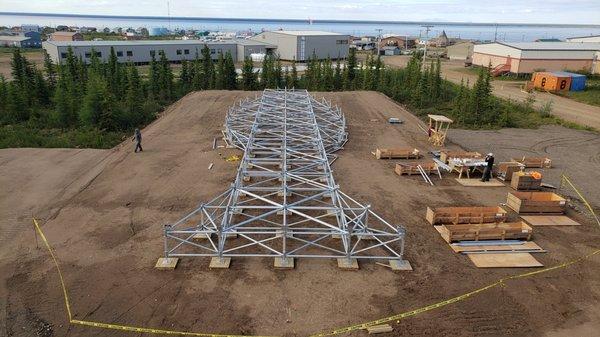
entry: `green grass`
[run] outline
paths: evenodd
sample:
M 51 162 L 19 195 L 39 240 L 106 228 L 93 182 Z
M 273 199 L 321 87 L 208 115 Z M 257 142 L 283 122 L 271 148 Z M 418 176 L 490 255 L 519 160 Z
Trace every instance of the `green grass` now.
M 64 130 L 58 129 L 41 129 L 25 124 L 0 126 L 0 148 L 18 148 L 23 147 L 46 148 L 95 148 L 106 149 L 111 148 L 123 141 L 129 135 L 124 132 L 108 132 L 103 130 L 82 128 Z
M 600 76 L 595 76 L 587 79 L 586 87 L 584 91 L 574 92 L 568 92 L 563 95 L 567 97 L 579 102 L 597 106 L 600 106 Z

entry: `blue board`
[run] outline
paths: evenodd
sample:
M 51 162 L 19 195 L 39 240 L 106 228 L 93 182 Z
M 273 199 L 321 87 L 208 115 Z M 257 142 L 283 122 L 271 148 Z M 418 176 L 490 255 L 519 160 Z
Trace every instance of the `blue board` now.
M 586 77 L 585 75 L 575 73 L 560 71 L 556 71 L 558 72 L 551 72 L 554 74 L 561 77 L 571 77 L 571 80 L 570 91 L 582 91 L 585 89 Z

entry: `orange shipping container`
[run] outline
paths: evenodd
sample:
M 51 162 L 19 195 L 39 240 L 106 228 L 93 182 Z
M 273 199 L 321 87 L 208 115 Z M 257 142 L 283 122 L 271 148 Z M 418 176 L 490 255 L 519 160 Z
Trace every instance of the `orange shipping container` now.
M 571 77 L 564 77 L 548 72 L 537 72 L 532 75 L 532 80 L 534 88 L 547 91 L 568 91 L 570 87 L 571 81 Z

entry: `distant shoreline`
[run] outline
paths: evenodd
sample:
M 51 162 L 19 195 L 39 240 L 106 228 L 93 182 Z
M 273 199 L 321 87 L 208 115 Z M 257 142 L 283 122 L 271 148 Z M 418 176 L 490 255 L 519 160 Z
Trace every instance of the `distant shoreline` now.
M 144 20 L 160 20 L 183 21 L 200 21 L 235 22 L 274 22 L 283 23 L 287 22 L 292 23 L 308 23 L 309 19 L 280 19 L 246 18 L 212 18 L 208 17 L 156 16 L 134 16 L 112 15 L 52 13 L 0 12 L 0 15 L 13 16 L 59 17 L 102 19 L 102 18 L 113 19 Z M 388 24 L 409 25 L 428 24 L 452 26 L 479 26 L 492 27 L 496 26 L 503 27 L 559 27 L 594 28 L 600 28 L 600 24 L 551 24 L 529 23 L 494 23 L 472 22 L 456 22 L 434 21 L 391 21 L 369 20 L 344 20 L 312 19 L 311 23 L 344 24 Z

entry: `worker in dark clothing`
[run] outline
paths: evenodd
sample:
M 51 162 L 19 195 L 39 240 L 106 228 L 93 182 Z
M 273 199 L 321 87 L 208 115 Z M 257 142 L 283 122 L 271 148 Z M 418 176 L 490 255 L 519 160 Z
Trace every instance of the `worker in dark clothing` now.
M 486 161 L 487 165 L 484 170 L 483 176 L 481 180 L 483 182 L 489 181 L 491 177 L 492 170 L 494 162 L 494 158 L 493 153 L 488 153 L 485 158 L 485 163 Z
M 135 130 L 135 134 L 132 140 L 133 142 L 135 139 L 136 143 L 136 146 L 134 152 L 137 153 L 139 148 L 140 153 L 141 152 L 143 152 L 143 150 L 141 145 L 142 137 L 141 132 L 137 127 Z

